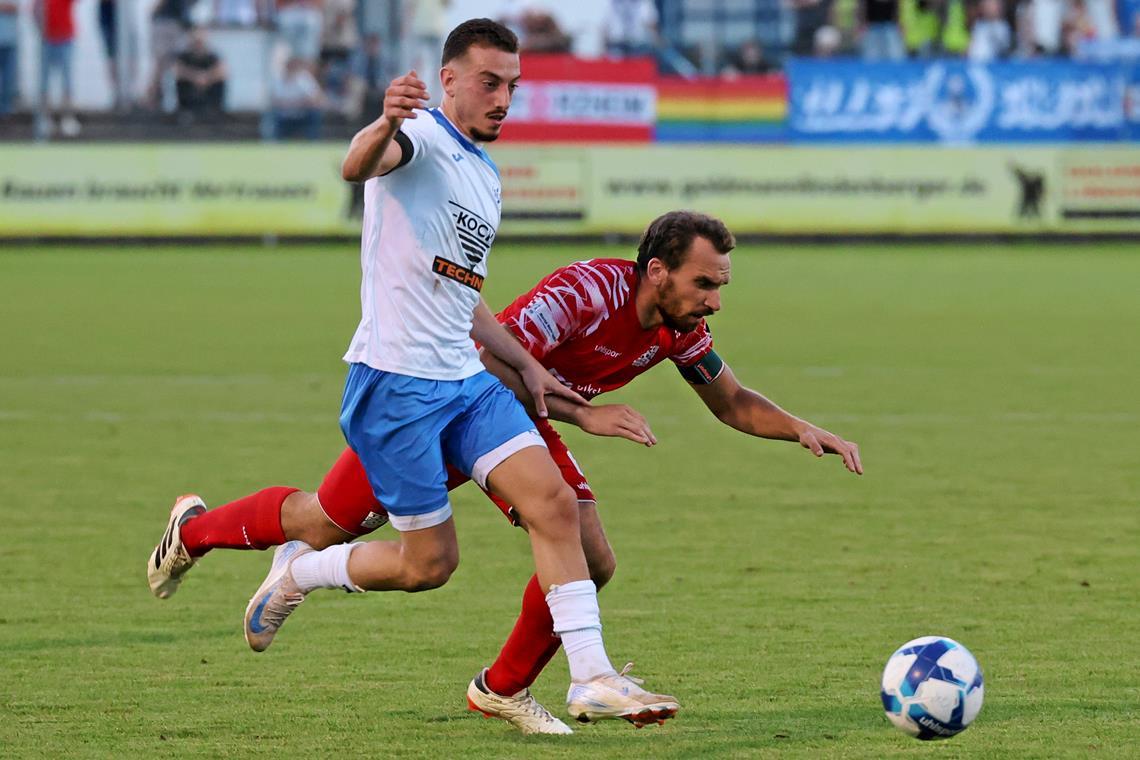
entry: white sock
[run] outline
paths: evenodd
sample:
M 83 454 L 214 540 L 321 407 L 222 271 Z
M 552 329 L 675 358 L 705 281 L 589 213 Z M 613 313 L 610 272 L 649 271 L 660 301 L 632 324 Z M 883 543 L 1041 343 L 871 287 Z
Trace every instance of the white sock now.
M 575 682 L 583 682 L 599 676 L 616 672 L 609 660 L 604 647 L 596 587 L 592 580 L 581 580 L 553 587 L 545 597 L 554 622 L 554 632 L 561 637 L 563 646 L 569 661 L 571 680 Z
M 294 560 L 291 567 L 294 580 L 303 592 L 307 593 L 317 588 L 340 589 L 350 592 L 364 592 L 351 581 L 348 571 L 348 564 L 351 553 L 359 544 L 355 543 L 333 545 L 323 550 L 306 554 Z

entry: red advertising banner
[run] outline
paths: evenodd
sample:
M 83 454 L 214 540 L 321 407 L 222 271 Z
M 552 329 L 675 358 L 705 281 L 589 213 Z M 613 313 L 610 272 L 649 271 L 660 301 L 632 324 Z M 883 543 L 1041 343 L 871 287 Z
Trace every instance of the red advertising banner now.
M 522 80 L 513 100 L 509 117 L 503 127 L 501 141 L 508 142 L 651 142 L 656 118 L 656 68 L 653 59 L 597 60 L 580 59 L 567 55 L 525 54 L 522 58 Z

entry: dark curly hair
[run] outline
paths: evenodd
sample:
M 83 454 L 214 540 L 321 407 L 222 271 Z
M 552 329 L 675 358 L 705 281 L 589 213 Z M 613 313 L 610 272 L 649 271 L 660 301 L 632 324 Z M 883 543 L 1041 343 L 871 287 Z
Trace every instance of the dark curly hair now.
M 452 30 L 444 43 L 440 65 L 445 65 L 452 60 L 462 55 L 472 46 L 486 46 L 510 53 L 519 53 L 519 42 L 517 36 L 506 26 L 487 18 L 478 18 L 465 21 Z
M 651 259 L 660 259 L 671 272 L 683 263 L 684 256 L 695 238 L 699 237 L 707 239 L 719 253 L 728 254 L 735 246 L 735 238 L 722 221 L 714 217 L 693 211 L 679 210 L 665 213 L 652 221 L 641 237 L 638 247 L 637 265 L 640 271 L 645 272 Z

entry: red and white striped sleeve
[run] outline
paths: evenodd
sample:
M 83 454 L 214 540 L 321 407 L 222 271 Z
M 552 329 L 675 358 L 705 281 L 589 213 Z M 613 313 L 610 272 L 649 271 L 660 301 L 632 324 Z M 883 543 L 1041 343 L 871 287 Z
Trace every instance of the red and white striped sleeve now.
M 682 334 L 675 344 L 669 358 L 679 367 L 688 367 L 694 365 L 710 353 L 713 347 L 713 341 L 711 332 L 703 318 L 697 328 L 691 332 Z
M 506 310 L 504 323 L 516 336 L 533 356 L 540 359 L 569 339 L 591 334 L 617 308 L 628 299 L 630 288 L 625 269 L 617 264 L 595 260 L 579 262 L 557 270 L 541 282 L 521 304 L 517 302 Z

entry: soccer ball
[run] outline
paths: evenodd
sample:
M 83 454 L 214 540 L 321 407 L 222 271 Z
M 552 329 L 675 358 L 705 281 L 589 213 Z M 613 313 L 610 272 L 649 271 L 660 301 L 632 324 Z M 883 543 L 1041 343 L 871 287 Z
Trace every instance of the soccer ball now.
M 907 642 L 890 656 L 882 676 L 881 697 L 888 719 L 904 733 L 922 740 L 943 739 L 951 737 L 965 730 L 978 714 L 983 703 L 984 691 L 982 671 L 973 655 L 962 645 L 951 639 L 938 636 L 926 636 Z

